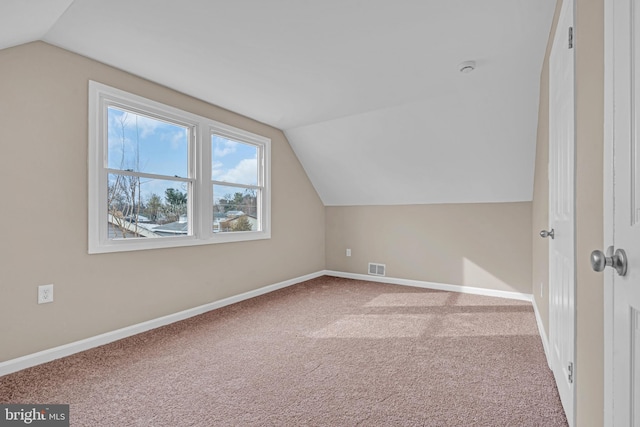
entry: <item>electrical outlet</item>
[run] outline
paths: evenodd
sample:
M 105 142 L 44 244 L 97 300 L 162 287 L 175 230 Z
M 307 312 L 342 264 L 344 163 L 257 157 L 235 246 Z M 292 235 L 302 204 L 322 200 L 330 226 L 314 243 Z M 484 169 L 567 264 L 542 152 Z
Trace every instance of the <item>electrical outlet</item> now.
M 349 257 L 351 256 L 351 249 L 346 249 L 346 256 Z
M 47 285 L 42 285 L 38 286 L 38 304 L 41 304 L 53 302 L 53 284 L 49 284 Z

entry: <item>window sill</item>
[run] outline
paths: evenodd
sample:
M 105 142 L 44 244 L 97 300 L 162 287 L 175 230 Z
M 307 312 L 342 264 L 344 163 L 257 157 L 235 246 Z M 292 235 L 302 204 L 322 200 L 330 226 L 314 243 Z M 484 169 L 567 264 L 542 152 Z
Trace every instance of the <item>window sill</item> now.
M 243 242 L 270 239 L 271 235 L 267 232 L 235 232 L 233 233 L 216 233 L 210 238 L 204 239 L 193 236 L 185 237 L 167 237 L 148 239 L 135 238 L 110 240 L 108 242 L 89 246 L 88 254 L 95 254 L 134 251 L 160 249 L 195 246 L 209 245 L 223 243 Z

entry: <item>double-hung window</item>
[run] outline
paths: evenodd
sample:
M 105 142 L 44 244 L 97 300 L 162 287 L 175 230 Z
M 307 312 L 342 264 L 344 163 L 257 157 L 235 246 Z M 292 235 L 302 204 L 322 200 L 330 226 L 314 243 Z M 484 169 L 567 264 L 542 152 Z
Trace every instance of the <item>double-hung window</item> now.
M 214 233 L 221 233 L 245 231 L 258 231 L 261 225 L 258 220 L 264 213 L 260 210 L 264 204 L 262 200 L 264 193 L 264 168 L 262 163 L 264 147 L 259 143 L 237 140 L 212 128 L 211 138 L 212 160 L 212 186 L 214 217 L 213 229 Z
M 94 82 L 89 84 L 89 252 L 94 253 L 161 248 L 270 238 L 269 177 L 270 139 L 110 87 Z

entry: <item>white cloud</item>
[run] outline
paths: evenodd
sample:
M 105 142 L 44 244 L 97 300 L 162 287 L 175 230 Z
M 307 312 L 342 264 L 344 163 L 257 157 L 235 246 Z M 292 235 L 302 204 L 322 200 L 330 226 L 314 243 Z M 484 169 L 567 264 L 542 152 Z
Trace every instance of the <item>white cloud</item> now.
M 113 139 L 113 142 L 122 143 L 123 135 L 125 140 L 125 145 L 129 146 L 134 143 L 137 137 L 144 138 L 154 133 L 158 127 L 162 125 L 163 123 L 153 119 L 125 112 L 115 116 L 111 116 L 109 125 L 110 135 Z M 124 136 L 122 127 L 124 123 Z M 110 137 L 110 144 L 112 141 Z
M 153 118 L 122 111 L 120 111 L 111 117 L 110 125 L 117 134 L 121 135 L 123 121 L 128 138 L 135 138 L 137 131 L 139 138 L 145 138 L 155 133 L 158 128 L 168 125 L 164 122 Z
M 187 140 L 187 133 L 186 129 L 176 132 L 174 132 L 171 137 L 171 148 L 175 150 L 178 149 L 182 149 L 185 147 L 185 143 Z
M 215 180 L 226 182 L 244 184 L 257 184 L 256 180 L 257 178 L 256 174 L 257 168 L 257 160 L 255 159 L 244 159 L 240 161 L 236 167 L 226 171 L 221 168 L 223 163 L 215 162 L 213 164 L 213 176 Z
M 142 116 L 136 115 L 130 115 L 127 122 L 127 126 L 134 132 L 136 131 L 136 126 L 139 133 L 140 137 L 144 138 L 155 133 L 156 129 L 164 124 L 163 122 L 153 119 Z
M 236 151 L 237 143 L 233 141 L 227 140 L 223 140 L 222 142 L 218 141 L 215 146 L 214 151 L 214 157 L 223 157 Z
M 217 161 L 213 161 L 212 164 L 212 178 L 216 180 L 221 180 L 221 177 L 224 173 L 224 166 L 222 162 Z

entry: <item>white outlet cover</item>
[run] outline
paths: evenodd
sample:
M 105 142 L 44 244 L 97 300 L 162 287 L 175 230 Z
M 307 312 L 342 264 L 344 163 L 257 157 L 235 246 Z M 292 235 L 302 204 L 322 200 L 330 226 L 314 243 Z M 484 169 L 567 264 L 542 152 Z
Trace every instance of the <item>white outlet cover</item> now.
M 42 285 L 38 286 L 38 304 L 48 303 L 53 302 L 53 284 L 49 284 L 47 285 Z

